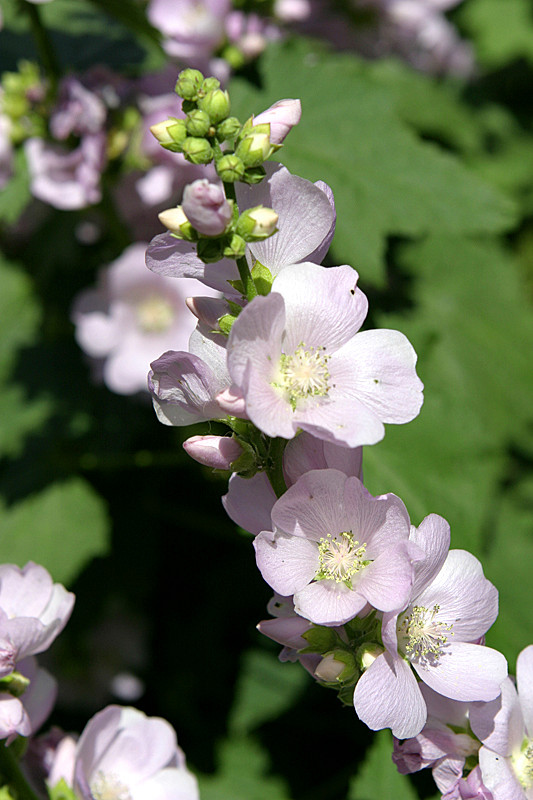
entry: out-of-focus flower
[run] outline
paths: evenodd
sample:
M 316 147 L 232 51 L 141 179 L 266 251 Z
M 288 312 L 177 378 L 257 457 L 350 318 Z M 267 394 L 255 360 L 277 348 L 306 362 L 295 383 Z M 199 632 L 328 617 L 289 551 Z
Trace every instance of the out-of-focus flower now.
M 37 654 L 46 650 L 64 627 L 70 616 L 74 602 L 74 595 L 66 590 L 61 584 L 54 584 L 50 575 L 44 567 L 30 562 L 23 568 L 8 564 L 0 565 L 0 677 L 8 675 L 19 661 L 31 655 Z
M 39 668 L 33 655 L 42 652 L 49 647 L 68 621 L 74 602 L 74 595 L 59 584 L 54 584 L 50 575 L 43 567 L 30 562 L 22 569 L 12 564 L 0 565 L 0 739 L 7 738 L 8 744 L 17 734 L 27 736 L 38 728 L 50 713 L 56 694 L 56 682 L 46 671 Z
M 217 47 L 222 44 L 225 36 L 224 21 L 231 7 L 229 0 L 151 0 L 147 9 L 148 18 L 152 25 L 163 33 L 165 50 L 169 55 L 201 69 L 207 66 Z
M 105 137 L 102 133 L 83 137 L 78 147 L 73 150 L 69 150 L 60 145 L 48 143 L 39 138 L 30 138 L 25 143 L 25 150 L 30 174 L 32 195 L 57 208 L 67 210 L 79 209 L 99 202 L 101 198 L 100 177 L 106 161 L 105 150 Z
M 147 389 L 147 374 L 152 360 L 171 347 L 187 347 L 189 337 L 196 325 L 196 319 L 186 306 L 186 297 L 197 292 L 200 286 L 195 280 L 176 281 L 155 275 L 146 269 L 144 259 L 146 244 L 137 242 L 127 248 L 119 258 L 100 273 L 97 287 L 83 291 L 74 302 L 72 318 L 76 328 L 76 340 L 88 355 L 103 362 L 102 375 L 107 387 L 120 394 L 130 394 Z M 216 292 L 206 290 L 212 296 Z
M 91 719 L 82 733 L 76 747 L 74 766 L 73 787 L 78 797 L 84 800 L 93 800 L 97 798 L 148 798 L 156 800 L 200 800 L 196 779 L 186 767 L 185 757 L 177 743 L 175 731 L 167 721 L 156 717 L 148 717 L 134 708 L 114 706 L 109 706 Z
M 65 141 L 70 135 L 83 136 L 89 134 L 96 134 L 103 130 L 107 115 L 107 109 L 98 95 L 85 87 L 76 77 L 67 77 L 61 82 L 57 105 L 50 117 L 50 131 L 55 138 Z
M 0 190 L 4 187 L 11 177 L 13 170 L 13 150 L 10 137 L 10 120 L 4 115 L 0 114 Z

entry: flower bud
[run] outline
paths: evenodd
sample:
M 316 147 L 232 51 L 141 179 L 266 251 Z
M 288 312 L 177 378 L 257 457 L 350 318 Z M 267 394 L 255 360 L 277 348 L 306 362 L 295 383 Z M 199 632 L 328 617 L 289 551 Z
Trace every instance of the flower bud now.
M 197 137 L 187 137 L 182 144 L 182 151 L 185 158 L 193 164 L 208 164 L 213 158 L 213 151 L 210 144 L 206 139 Z
M 204 75 L 198 70 L 189 68 L 184 70 L 179 73 L 177 82 L 175 86 L 175 92 L 181 97 L 186 100 L 195 100 L 200 89 L 204 81 Z
M 259 124 L 270 124 L 270 140 L 271 144 L 280 145 L 290 131 L 301 120 L 301 104 L 299 99 L 285 99 L 277 102 L 253 119 L 254 128 Z
M 244 174 L 244 165 L 240 158 L 234 154 L 227 154 L 229 155 L 222 156 L 215 164 L 216 171 L 221 180 L 225 183 L 230 183 L 241 180 Z
M 211 76 L 204 79 L 204 80 L 197 95 L 200 97 L 204 97 L 210 92 L 220 88 L 220 81 L 214 77 Z
M 360 647 L 356 654 L 356 658 L 362 669 L 365 670 L 369 668 L 379 655 L 380 655 L 384 652 L 384 648 L 376 643 L 370 643 Z
M 183 444 L 185 450 L 196 461 L 206 466 L 216 469 L 230 470 L 232 462 L 239 458 L 243 452 L 241 445 L 232 437 L 224 437 L 212 435 L 197 435 L 186 440 Z
M 206 96 L 198 100 L 198 107 L 209 115 L 210 120 L 215 125 L 228 117 L 230 109 L 230 101 L 228 92 L 220 89 L 214 89 L 206 94 Z
M 193 109 L 186 117 L 185 124 L 188 135 L 194 137 L 202 137 L 206 136 L 211 126 L 209 115 L 206 112 L 199 109 Z
M 183 210 L 190 222 L 197 231 L 205 236 L 211 237 L 220 235 L 225 231 L 233 216 L 232 206 L 227 200 L 222 187 L 211 183 L 206 179 L 199 179 L 185 187 L 183 198 Z
M 223 252 L 224 257 L 237 259 L 243 257 L 246 251 L 246 242 L 242 237 L 236 234 L 233 234 L 228 244 L 224 247 Z
M 230 140 L 236 138 L 241 129 L 240 121 L 235 117 L 228 117 L 218 125 L 216 131 L 217 139 L 220 141 Z
M 183 119 L 170 118 L 166 120 L 151 126 L 150 130 L 161 146 L 173 152 L 181 152 L 183 142 L 187 135 L 187 130 Z
M 326 655 L 316 668 L 314 674 L 318 679 L 327 683 L 332 683 L 336 682 L 343 683 L 353 680 L 358 674 L 353 655 L 345 650 L 337 650 Z
M 262 166 L 257 166 L 246 169 L 242 177 L 242 181 L 248 184 L 255 185 L 262 181 L 266 174 L 266 169 Z
M 272 209 L 261 206 L 258 206 L 247 210 L 239 217 L 236 230 L 238 234 L 244 238 L 246 242 L 264 240 L 277 231 L 276 225 L 280 216 Z
M 195 233 L 191 224 L 184 212 L 182 206 L 164 210 L 158 214 L 159 221 L 176 237 L 192 241 L 196 238 Z
M 261 166 L 263 163 L 273 152 L 268 133 L 264 132 L 252 132 L 244 137 L 239 143 L 236 149 L 235 153 L 242 161 L 246 168 Z

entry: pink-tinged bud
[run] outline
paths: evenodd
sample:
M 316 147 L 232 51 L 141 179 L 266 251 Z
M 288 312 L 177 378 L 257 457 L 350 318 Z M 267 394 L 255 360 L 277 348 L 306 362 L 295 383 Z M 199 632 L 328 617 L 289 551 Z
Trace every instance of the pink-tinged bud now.
M 212 435 L 200 436 L 191 437 L 184 442 L 183 446 L 186 451 L 193 459 L 202 464 L 211 468 L 216 469 L 230 470 L 232 462 L 236 461 L 242 454 L 242 449 L 239 443 L 231 437 L 224 437 Z
M 254 117 L 253 122 L 254 127 L 260 124 L 270 124 L 270 142 L 273 144 L 281 144 L 290 131 L 301 120 L 301 104 L 299 99 L 284 99 L 277 102 L 265 111 Z
M 201 322 L 213 330 L 218 330 L 218 320 L 223 316 L 228 313 L 229 307 L 226 301 L 222 298 L 210 297 L 200 297 L 191 297 L 186 299 L 186 304 L 189 309 L 197 318 Z
M 189 221 L 198 232 L 206 236 L 219 236 L 224 232 L 232 218 L 232 208 L 226 198 L 222 187 L 211 183 L 206 179 L 199 179 L 188 185 L 184 190 L 182 208 Z

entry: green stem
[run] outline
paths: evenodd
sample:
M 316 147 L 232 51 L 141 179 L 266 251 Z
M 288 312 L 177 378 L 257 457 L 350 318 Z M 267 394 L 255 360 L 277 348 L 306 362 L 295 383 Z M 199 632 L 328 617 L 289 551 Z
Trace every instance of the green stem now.
M 257 289 L 249 268 L 247 261 L 245 257 L 241 257 L 236 260 L 240 278 L 244 288 L 244 294 L 249 302 L 258 295 Z M 225 181 L 224 186 L 226 197 L 226 199 L 233 200 L 236 205 L 236 195 L 234 183 L 226 182 Z
M 270 439 L 270 443 L 266 467 L 266 474 L 277 497 L 281 497 L 287 490 L 283 472 L 283 453 L 288 440 L 281 438 Z
M 0 773 L 4 781 L 4 784 L 13 789 L 18 800 L 39 800 L 38 796 L 32 789 L 27 782 L 21 770 L 18 762 L 14 756 L 11 747 L 7 747 L 2 743 L 0 743 Z
M 55 89 L 61 75 L 60 65 L 57 59 L 53 45 L 47 31 L 42 22 L 39 7 L 33 3 L 22 0 L 19 4 L 29 16 L 32 33 L 34 38 L 39 58 L 50 82 L 50 91 L 55 94 Z

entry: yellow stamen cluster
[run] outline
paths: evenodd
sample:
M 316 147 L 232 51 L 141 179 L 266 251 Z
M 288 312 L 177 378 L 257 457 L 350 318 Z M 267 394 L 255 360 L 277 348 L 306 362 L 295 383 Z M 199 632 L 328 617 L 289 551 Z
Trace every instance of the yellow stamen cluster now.
M 515 774 L 522 785 L 525 789 L 529 789 L 533 784 L 533 740 L 524 739 L 520 752 L 512 755 L 511 760 Z
M 448 635 L 453 635 L 452 629 L 453 625 L 434 620 L 440 608 L 437 604 L 431 609 L 420 606 L 414 606 L 410 614 L 403 617 L 398 630 L 399 636 L 404 642 L 405 654 L 411 658 L 415 658 L 423 660 L 436 660 L 442 655 L 442 649 L 448 640 Z
M 161 333 L 168 329 L 173 322 L 174 318 L 174 310 L 170 302 L 160 295 L 155 294 L 151 294 L 136 304 L 136 309 L 138 324 L 145 333 Z
M 320 539 L 318 547 L 319 553 L 319 568 L 315 576 L 315 580 L 329 579 L 339 583 L 345 583 L 351 587 L 350 581 L 351 577 L 362 570 L 369 562 L 362 559 L 366 550 L 366 543 L 360 545 L 351 532 L 342 532 L 335 535 L 330 534 Z
M 112 773 L 104 773 L 100 770 L 91 782 L 90 789 L 95 800 L 133 800 L 128 788 L 121 782 L 117 776 Z
M 329 358 L 325 353 L 325 347 L 306 347 L 302 341 L 292 355 L 282 354 L 280 359 L 279 376 L 279 383 L 275 384 L 280 386 L 287 392 L 291 405 L 294 410 L 298 401 L 313 396 L 324 396 L 328 394 L 330 376 L 327 365 Z

